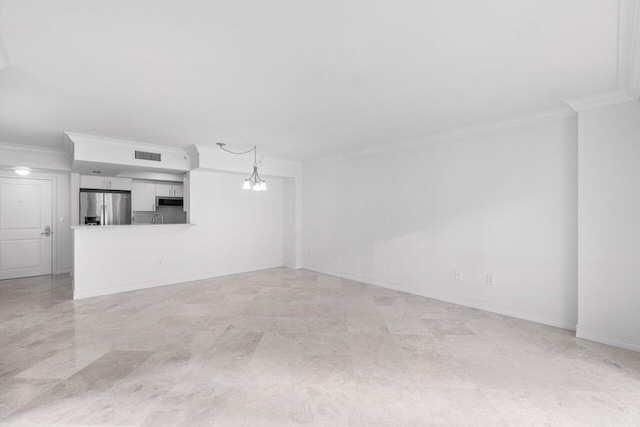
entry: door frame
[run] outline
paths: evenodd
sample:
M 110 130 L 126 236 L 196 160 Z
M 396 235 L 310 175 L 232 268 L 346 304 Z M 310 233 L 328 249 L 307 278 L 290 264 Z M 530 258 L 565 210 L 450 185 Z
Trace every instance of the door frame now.
M 57 259 L 58 255 L 57 246 L 57 238 L 59 229 L 57 220 L 57 195 L 58 181 L 57 177 L 42 173 L 32 171 L 27 177 L 19 176 L 12 170 L 0 169 L 0 178 L 7 178 L 25 180 L 50 181 L 52 194 L 51 201 L 51 219 L 50 217 L 52 231 L 53 233 L 51 237 L 51 254 L 51 275 L 61 274 L 57 270 Z

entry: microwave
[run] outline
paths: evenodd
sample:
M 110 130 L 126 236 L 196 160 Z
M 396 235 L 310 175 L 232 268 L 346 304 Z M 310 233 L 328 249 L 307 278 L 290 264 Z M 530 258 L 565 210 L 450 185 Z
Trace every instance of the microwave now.
M 156 199 L 156 206 L 159 207 L 183 207 L 183 198 L 181 197 L 166 197 L 158 196 Z

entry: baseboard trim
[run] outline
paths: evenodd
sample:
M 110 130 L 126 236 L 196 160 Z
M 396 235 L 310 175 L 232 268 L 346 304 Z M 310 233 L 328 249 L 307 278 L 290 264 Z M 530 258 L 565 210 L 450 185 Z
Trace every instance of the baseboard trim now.
M 78 289 L 78 285 L 74 282 L 74 300 L 134 291 L 195 281 L 237 274 L 259 271 L 284 266 L 281 264 L 275 265 L 265 265 L 247 269 L 247 268 L 232 269 L 187 276 L 183 276 L 166 278 L 144 282 L 129 283 L 120 285 L 86 290 Z
M 640 352 L 640 338 L 603 330 L 586 326 L 578 325 L 577 327 L 576 336 L 579 338 L 626 349 Z
M 560 328 L 575 331 L 577 320 L 545 314 L 530 312 L 525 310 L 499 305 L 484 302 L 476 299 L 415 287 L 400 283 L 377 279 L 361 275 L 355 275 L 331 269 L 310 265 L 305 265 L 303 268 L 321 273 L 332 275 L 373 285 L 443 301 L 491 312 Z

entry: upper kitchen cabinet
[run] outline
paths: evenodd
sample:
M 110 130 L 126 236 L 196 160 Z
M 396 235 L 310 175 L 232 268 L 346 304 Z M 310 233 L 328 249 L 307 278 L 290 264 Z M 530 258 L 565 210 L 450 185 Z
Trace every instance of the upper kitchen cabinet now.
M 180 183 L 174 183 L 172 186 L 173 191 L 174 193 L 174 197 L 184 197 L 184 185 Z
M 80 188 L 99 189 L 105 189 L 105 177 L 99 176 L 94 176 L 80 175 Z
M 164 198 L 179 198 L 183 197 L 183 184 L 176 182 L 145 180 L 134 179 L 132 190 L 132 211 L 156 211 L 158 207 L 157 202 L 157 197 Z
M 183 184 L 181 183 L 160 182 L 156 182 L 156 187 L 155 191 L 157 196 L 162 197 L 183 197 L 184 193 Z
M 108 177 L 108 189 L 115 190 L 121 190 L 132 191 L 132 178 L 112 177 Z
M 151 181 L 134 180 L 132 187 L 132 211 L 156 211 L 156 186 L 155 182 Z
M 80 188 L 87 189 L 117 190 L 131 191 L 132 187 L 132 181 L 130 178 L 112 177 L 89 175 L 80 175 Z

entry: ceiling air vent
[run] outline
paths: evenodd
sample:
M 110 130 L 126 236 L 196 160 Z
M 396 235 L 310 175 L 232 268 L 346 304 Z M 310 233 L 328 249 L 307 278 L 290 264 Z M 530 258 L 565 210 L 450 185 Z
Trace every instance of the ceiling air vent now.
M 161 161 L 161 154 L 159 153 L 155 153 L 139 151 L 135 151 L 135 158 L 137 159 L 155 161 Z

